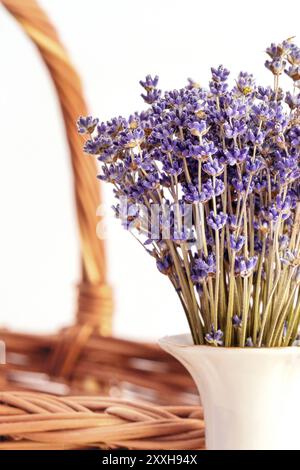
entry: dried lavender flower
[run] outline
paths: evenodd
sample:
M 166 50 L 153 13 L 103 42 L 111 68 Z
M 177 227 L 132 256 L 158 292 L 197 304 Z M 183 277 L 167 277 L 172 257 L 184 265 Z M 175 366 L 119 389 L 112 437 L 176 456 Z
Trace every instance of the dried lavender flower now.
M 79 133 L 82 134 L 88 133 L 89 134 L 93 133 L 93 132 L 99 121 L 99 119 L 97 118 L 93 118 L 92 116 L 88 116 L 86 117 L 80 117 L 77 122 L 77 128 Z
M 220 329 L 216 331 L 215 330 L 213 326 L 212 327 L 211 332 L 206 334 L 205 338 L 206 342 L 212 345 L 217 346 L 222 346 L 223 344 L 223 333 Z
M 239 330 L 242 326 L 242 318 L 237 315 L 234 315 L 232 319 L 232 323 L 234 327 L 235 328 L 239 328 Z

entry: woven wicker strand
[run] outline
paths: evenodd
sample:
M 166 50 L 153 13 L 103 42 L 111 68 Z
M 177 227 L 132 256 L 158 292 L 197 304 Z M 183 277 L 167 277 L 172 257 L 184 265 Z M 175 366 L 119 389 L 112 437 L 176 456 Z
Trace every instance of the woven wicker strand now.
M 6 372 L 7 388 L 32 388 L 36 390 L 45 391 L 54 389 L 54 393 L 67 393 L 71 389 L 71 393 L 102 393 L 109 387 L 119 387 L 119 393 L 129 392 L 146 399 L 163 404 L 176 404 L 180 403 L 195 404 L 199 402 L 194 383 L 190 376 L 178 362 L 155 345 L 136 342 L 114 338 L 91 335 L 82 347 L 81 352 L 75 363 L 70 363 L 69 375 L 60 378 L 60 385 L 64 384 L 67 388 L 55 387 L 53 383 L 47 381 L 47 377 L 38 376 L 39 381 L 33 382 L 34 375 L 43 372 L 49 376 L 55 377 L 52 366 L 53 351 L 57 350 L 57 344 L 62 342 L 61 335 L 44 336 L 19 334 L 1 330 L 0 337 L 7 345 L 7 366 L 1 366 L 0 371 Z M 69 329 L 66 332 L 65 346 L 68 350 L 67 339 L 74 341 Z
M 72 65 L 66 52 L 61 43 L 55 30 L 45 14 L 34 0 L 1 0 L 3 5 L 15 18 L 29 37 L 37 47 L 43 60 L 49 71 L 56 89 L 64 120 L 67 139 L 69 146 L 74 179 L 74 189 L 80 237 L 82 264 L 82 280 L 78 289 L 79 298 L 78 303 L 77 324 L 90 324 L 94 327 L 96 326 L 101 334 L 107 334 L 111 333 L 112 301 L 112 293 L 106 279 L 106 266 L 105 247 L 103 241 L 97 238 L 96 229 L 97 221 L 96 210 L 100 202 L 99 188 L 95 177 L 96 169 L 93 161 L 82 154 L 82 141 L 77 132 L 75 123 L 79 115 L 87 115 L 87 108 L 83 96 L 80 80 Z
M 65 398 L 26 392 L 2 392 L 0 396 L 0 450 L 19 449 L 86 449 L 90 448 L 111 449 L 117 448 L 132 449 L 197 449 L 204 448 L 204 426 L 202 408 L 193 406 L 171 406 L 167 407 L 151 406 L 142 402 L 133 403 L 123 400 L 101 397 L 74 396 Z

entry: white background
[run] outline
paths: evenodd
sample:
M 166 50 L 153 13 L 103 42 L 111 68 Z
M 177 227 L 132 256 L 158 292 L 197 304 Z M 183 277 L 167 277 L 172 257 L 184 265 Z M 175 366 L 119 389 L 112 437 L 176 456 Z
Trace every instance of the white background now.
M 71 188 L 71 175 L 61 119 L 53 87 L 36 51 L 7 12 L 0 7 L 0 53 L 1 63 L 0 86 L 0 147 L 1 159 L 0 182 L 0 325 L 30 331 L 51 331 L 71 322 L 74 309 L 74 289 L 79 273 L 77 233 Z M 53 20 L 82 78 L 91 112 L 104 120 L 119 114 L 127 115 L 143 108 L 138 81 L 148 73 L 160 75 L 162 89 L 171 89 L 185 85 L 187 76 L 206 84 L 209 78 L 209 67 L 222 63 L 231 69 L 233 77 L 240 69 L 253 72 L 264 85 L 272 78 L 264 68 L 264 50 L 271 41 L 280 41 L 296 34 L 300 42 L 299 3 L 291 0 L 282 2 L 260 1 L 239 2 L 235 0 L 220 1 L 182 0 L 41 0 L 41 4 Z M 152 260 L 132 238 L 112 219 L 109 208 L 113 201 L 110 188 L 106 188 L 105 197 L 108 207 L 110 280 L 114 287 L 116 296 L 115 333 L 128 337 L 155 339 L 161 335 L 186 330 L 185 319 L 171 286 L 166 278 L 157 272 Z

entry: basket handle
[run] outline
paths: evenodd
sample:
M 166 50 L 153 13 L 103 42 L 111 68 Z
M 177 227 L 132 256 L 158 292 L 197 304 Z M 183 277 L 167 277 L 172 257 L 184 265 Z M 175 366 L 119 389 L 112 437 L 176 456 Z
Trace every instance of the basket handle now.
M 87 115 L 87 109 L 82 90 L 80 80 L 55 30 L 46 15 L 35 0 L 1 0 L 4 6 L 19 23 L 25 32 L 37 47 L 43 60 L 49 71 L 56 89 L 64 121 L 66 134 L 71 156 L 71 160 L 74 178 L 74 189 L 80 237 L 82 268 L 82 277 L 78 289 L 78 306 L 76 320 L 76 324 L 88 324 L 96 327 L 100 334 L 111 334 L 112 300 L 112 294 L 111 289 L 106 280 L 106 267 L 105 246 L 103 240 L 99 240 L 96 233 L 96 225 L 99 220 L 96 216 L 96 210 L 100 202 L 99 186 L 95 177 L 96 169 L 94 161 L 83 156 L 81 138 L 78 134 L 75 123 L 79 115 Z

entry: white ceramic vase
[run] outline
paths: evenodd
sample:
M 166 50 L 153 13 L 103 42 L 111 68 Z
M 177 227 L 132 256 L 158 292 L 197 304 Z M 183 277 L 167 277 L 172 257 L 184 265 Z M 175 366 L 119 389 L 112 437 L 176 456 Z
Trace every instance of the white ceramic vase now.
M 296 347 L 276 348 L 229 348 L 193 345 L 191 335 L 180 335 L 160 339 L 160 346 L 180 361 L 188 370 L 197 384 L 204 410 L 206 433 L 206 447 L 210 450 L 300 450 L 300 402 L 300 348 Z

